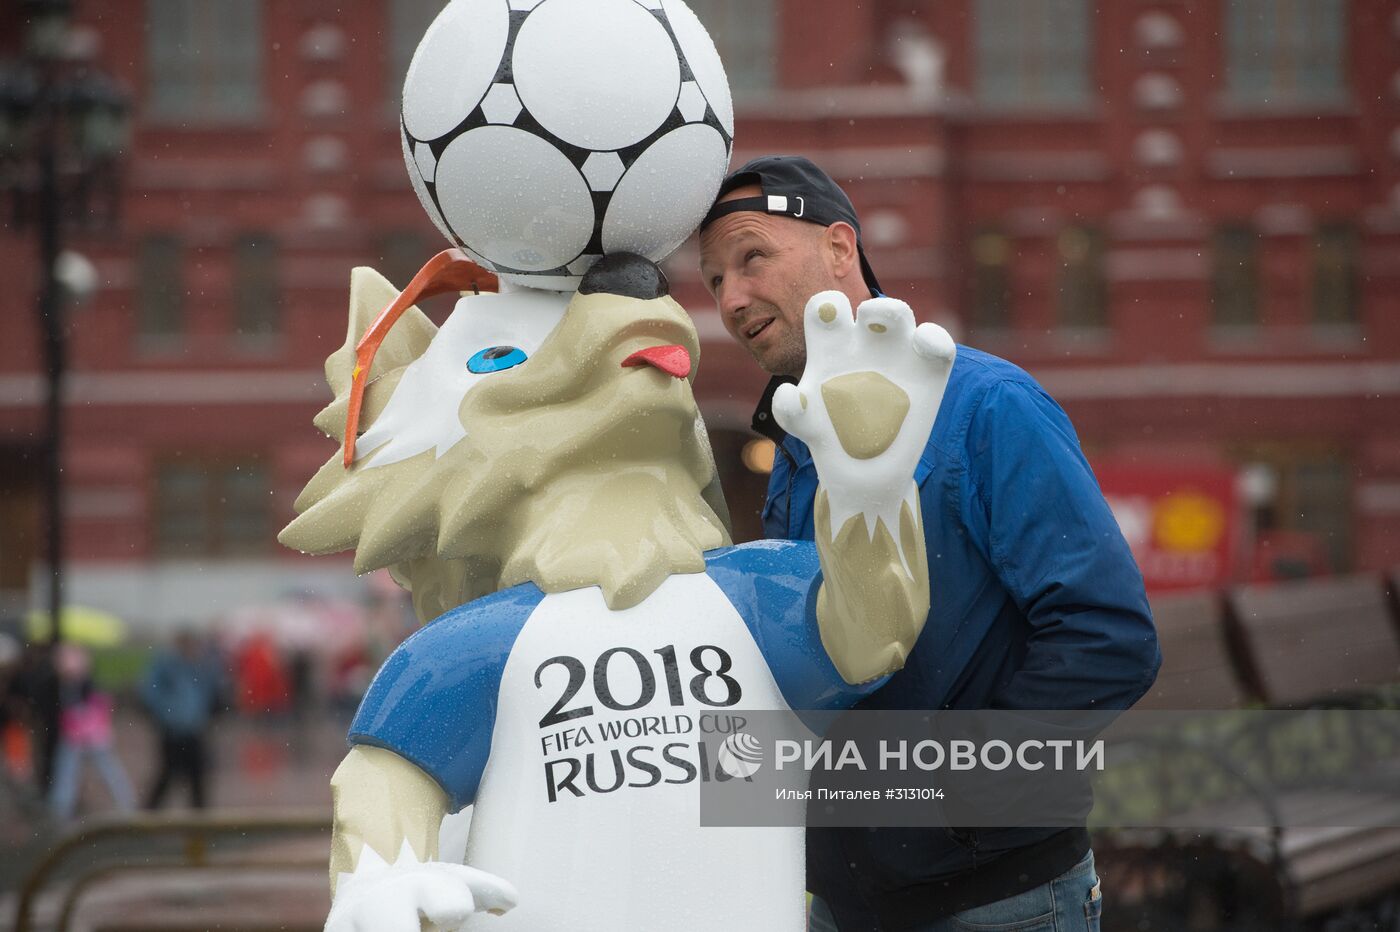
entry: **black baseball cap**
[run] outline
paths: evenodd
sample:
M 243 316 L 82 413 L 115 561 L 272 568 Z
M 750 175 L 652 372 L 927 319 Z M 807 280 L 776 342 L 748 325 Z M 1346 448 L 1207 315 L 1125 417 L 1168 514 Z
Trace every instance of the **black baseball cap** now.
M 813 162 L 801 156 L 766 156 L 752 160 L 726 177 L 721 185 L 714 205 L 701 223 L 701 231 L 720 218 L 736 212 L 751 211 L 787 216 L 824 226 L 840 221 L 850 224 L 856 232 L 859 259 L 864 281 L 875 295 L 883 294 L 863 249 L 860 224 L 850 199 L 836 182 Z M 758 185 L 763 196 L 736 199 L 718 203 L 720 199 L 735 189 L 749 185 Z

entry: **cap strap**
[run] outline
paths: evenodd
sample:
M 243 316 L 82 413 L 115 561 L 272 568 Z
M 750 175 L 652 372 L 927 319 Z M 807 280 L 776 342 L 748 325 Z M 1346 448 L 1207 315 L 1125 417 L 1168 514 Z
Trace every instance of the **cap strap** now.
M 799 219 L 806 219 L 806 198 L 799 195 L 788 196 L 777 195 L 742 198 L 720 202 L 714 206 L 702 222 L 701 230 L 719 218 L 736 212 L 751 211 L 788 216 Z

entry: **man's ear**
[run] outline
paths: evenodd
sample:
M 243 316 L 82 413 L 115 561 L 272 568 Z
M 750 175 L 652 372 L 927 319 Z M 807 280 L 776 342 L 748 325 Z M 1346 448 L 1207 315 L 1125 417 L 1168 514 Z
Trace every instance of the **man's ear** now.
M 825 236 L 833 266 L 832 270 L 838 280 L 843 280 L 853 275 L 860 277 L 857 233 L 849 223 L 839 221 L 827 227 Z

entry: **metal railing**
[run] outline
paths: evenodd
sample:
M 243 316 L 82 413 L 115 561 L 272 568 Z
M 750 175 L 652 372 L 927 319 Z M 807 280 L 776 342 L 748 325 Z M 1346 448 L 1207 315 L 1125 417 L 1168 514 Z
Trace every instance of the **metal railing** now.
M 263 871 L 270 870 L 327 870 L 328 858 L 298 859 L 250 856 L 220 857 L 210 851 L 219 841 L 240 845 L 259 836 L 324 835 L 329 849 L 331 822 L 328 811 L 319 809 L 266 812 L 243 810 L 102 817 L 87 824 L 55 844 L 28 874 L 20 889 L 15 914 L 14 932 L 36 932 L 35 913 L 41 892 L 72 862 L 113 842 L 145 842 L 154 848 L 162 842 L 178 842 L 177 852 L 144 851 L 140 862 L 100 862 L 82 867 L 71 880 L 53 929 L 65 932 L 73 918 L 82 895 L 97 884 L 120 874 L 177 870 Z

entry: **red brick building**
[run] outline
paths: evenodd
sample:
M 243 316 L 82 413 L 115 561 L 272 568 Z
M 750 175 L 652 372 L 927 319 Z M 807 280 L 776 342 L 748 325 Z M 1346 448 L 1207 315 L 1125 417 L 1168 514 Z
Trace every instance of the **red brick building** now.
M 1341 571 L 1400 564 L 1400 3 L 1393 0 L 1130 0 L 901 0 L 691 0 L 728 63 L 738 108 L 735 163 L 769 150 L 808 153 L 841 179 L 862 212 L 870 257 L 887 288 L 967 342 L 1025 365 L 1069 410 L 1095 463 L 1244 471 L 1251 481 L 1240 524 Z M 409 189 L 395 132 L 396 92 L 415 43 L 441 0 L 218 0 L 81 0 L 78 40 L 134 91 L 137 109 L 117 234 L 75 235 L 70 244 L 96 262 L 102 288 L 71 314 L 71 374 L 66 460 L 72 598 L 166 621 L 308 586 L 346 586 L 344 562 L 314 565 L 278 550 L 273 538 L 300 486 L 331 450 L 309 421 L 326 394 L 319 366 L 343 339 L 349 268 L 371 262 L 400 284 L 441 242 Z M 12 272 L 0 302 L 10 333 L 0 346 L 0 586 L 22 600 L 39 556 L 37 452 L 43 433 L 32 243 L 10 229 L 0 236 L 0 266 Z M 694 313 L 705 347 L 697 388 L 714 435 L 740 537 L 753 536 L 764 478 L 742 464 L 749 410 L 764 378 L 728 341 L 695 275 L 690 245 L 667 265 L 678 298 Z M 23 30 L 17 3 L 0 14 L 0 54 Z

